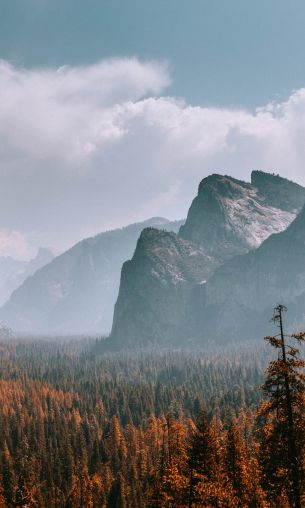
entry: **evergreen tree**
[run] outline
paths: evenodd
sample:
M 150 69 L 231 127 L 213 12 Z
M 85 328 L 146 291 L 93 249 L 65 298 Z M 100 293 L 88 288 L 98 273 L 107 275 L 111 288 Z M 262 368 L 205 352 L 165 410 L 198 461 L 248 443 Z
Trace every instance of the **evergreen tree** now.
M 13 489 L 15 484 L 15 475 L 13 465 L 13 461 L 10 452 L 8 448 L 7 443 L 5 443 L 4 448 L 2 455 L 2 478 L 3 492 L 6 499 L 8 503 L 12 502 L 13 493 Z
M 188 506 L 192 507 L 194 502 L 198 502 L 198 495 L 196 492 L 196 485 L 200 482 L 210 482 L 214 479 L 216 470 L 215 440 L 214 435 L 210 428 L 205 411 L 201 410 L 200 415 L 193 430 L 191 437 L 189 449 L 189 467 L 190 471 L 189 490 L 189 499 Z
M 117 478 L 113 483 L 110 490 L 108 498 L 107 507 L 108 508 L 127 508 L 126 493 L 126 483 L 122 474 L 120 473 Z
M 14 507 L 19 508 L 33 508 L 37 506 L 37 502 L 36 501 L 33 497 L 31 490 L 26 486 L 24 478 L 21 474 L 18 481 L 18 486 L 16 490 L 15 496 L 15 500 L 13 504 Z
M 6 500 L 4 494 L 4 490 L 2 486 L 0 484 L 0 508 L 7 508 L 7 505 Z
M 247 505 L 249 488 L 248 465 L 245 448 L 241 435 L 240 428 L 236 419 L 232 418 L 230 422 L 226 437 L 224 453 L 224 471 L 228 481 L 229 488 L 232 488 L 235 498 L 236 497 L 238 506 L 242 506 Z
M 283 313 L 287 310 L 282 304 L 276 307 L 273 319 L 279 326 L 280 334 L 275 336 L 266 337 L 267 342 L 278 351 L 278 358 L 270 363 L 267 370 L 267 375 L 263 389 L 269 400 L 262 405 L 258 414 L 264 421 L 260 430 L 261 450 L 260 457 L 264 475 L 264 488 L 274 497 L 288 496 L 290 505 L 296 508 L 301 508 L 301 499 L 304 486 L 304 462 L 305 428 L 305 377 L 303 371 L 305 363 L 299 356 L 299 350 L 286 342 L 286 337 L 283 330 Z M 290 338 L 300 343 L 305 341 L 305 333 L 292 334 Z

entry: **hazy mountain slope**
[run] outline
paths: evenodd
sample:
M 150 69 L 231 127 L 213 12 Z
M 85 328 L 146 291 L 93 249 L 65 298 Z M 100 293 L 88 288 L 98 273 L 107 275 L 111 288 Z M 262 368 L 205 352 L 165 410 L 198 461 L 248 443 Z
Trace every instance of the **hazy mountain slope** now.
M 182 221 L 170 222 L 162 218 L 154 218 L 144 222 L 132 225 L 122 229 L 106 232 L 80 242 L 30 277 L 13 294 L 10 299 L 0 310 L 1 319 L 5 320 L 14 330 L 26 332 L 67 333 L 108 332 L 111 327 L 114 303 L 117 297 L 121 267 L 124 261 L 132 256 L 138 238 L 143 228 L 150 225 L 167 228 L 177 231 L 181 225 Z
M 32 275 L 37 270 L 51 261 L 54 257 L 51 251 L 45 248 L 40 248 L 35 258 L 29 261 L 19 261 L 9 257 L 0 257 L 0 305 L 3 305 L 10 297 L 14 290 L 18 288 L 28 276 Z
M 26 261 L 22 261 L 16 260 L 8 256 L 0 257 L 0 305 L 6 302 L 12 293 L 18 286 L 18 282 L 15 281 L 19 276 L 25 269 L 27 264 Z
M 110 341 L 113 346 L 120 344 L 123 335 L 125 344 L 148 343 L 178 343 L 185 338 L 186 332 L 190 336 L 196 332 L 196 307 L 195 302 L 197 293 L 202 291 L 205 281 L 218 262 L 205 252 L 203 248 L 182 239 L 175 234 L 148 228 L 143 231 L 138 241 L 136 250 L 132 260 L 125 262 L 122 269 L 120 291 L 115 310 L 115 318 Z
M 204 335 L 212 338 L 222 334 L 220 310 L 230 315 L 230 290 L 235 284 L 234 278 L 230 278 L 230 266 L 228 270 L 228 279 L 224 275 L 217 295 L 221 303 L 215 311 L 213 299 L 209 304 L 209 310 L 204 312 L 206 285 L 201 283 L 212 276 L 213 272 L 229 259 L 237 255 L 246 253 L 256 248 L 270 235 L 284 230 L 293 221 L 305 199 L 305 188 L 277 176 L 259 172 L 252 172 L 252 184 L 239 181 L 228 176 L 212 175 L 206 178 L 200 183 L 197 196 L 192 203 L 185 223 L 180 229 L 178 237 L 174 235 L 165 241 L 157 230 L 149 239 L 145 237 L 139 242 L 132 261 L 123 266 L 119 295 L 114 314 L 114 319 L 111 337 L 108 342 L 120 345 L 156 340 L 165 343 L 171 342 L 176 344 Z M 171 273 L 187 272 L 189 254 L 187 248 L 188 242 L 192 242 L 192 249 L 198 249 L 198 256 L 193 259 L 197 265 L 196 280 L 185 278 L 177 290 L 177 285 L 165 283 L 163 279 L 163 268 L 169 260 Z M 185 256 L 174 256 L 176 244 L 184 239 Z M 234 330 L 237 316 L 233 313 L 230 327 Z M 223 286 L 227 291 L 222 299 Z M 187 321 L 186 316 L 192 316 Z M 235 262 L 238 266 L 239 258 Z

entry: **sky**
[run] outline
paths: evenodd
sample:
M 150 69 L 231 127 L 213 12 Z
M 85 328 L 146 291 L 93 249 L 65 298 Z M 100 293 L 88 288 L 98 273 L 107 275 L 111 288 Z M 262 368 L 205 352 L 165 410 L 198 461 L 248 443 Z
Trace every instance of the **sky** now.
M 153 0 L 14 0 L 0 0 L 0 254 L 23 259 L 33 256 L 39 246 L 49 246 L 60 252 L 86 236 L 158 215 L 177 220 L 185 216 L 201 179 L 215 171 L 248 180 L 253 169 L 275 172 L 305 185 L 305 60 L 304 1 L 260 0 L 253 2 L 242 0 Z

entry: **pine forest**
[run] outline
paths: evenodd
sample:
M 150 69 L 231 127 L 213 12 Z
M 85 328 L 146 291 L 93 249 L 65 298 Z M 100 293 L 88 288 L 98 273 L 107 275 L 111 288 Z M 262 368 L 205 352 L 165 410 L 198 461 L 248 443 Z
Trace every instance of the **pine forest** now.
M 18 340 L 2 341 L 0 349 L 0 449 L 1 507 L 56 507 L 77 508 L 212 507 L 283 508 L 304 506 L 305 438 L 305 383 L 303 353 L 304 334 L 299 333 L 287 338 L 276 335 L 254 343 L 216 346 L 208 345 L 203 350 L 151 351 L 99 354 L 100 343 L 98 339 Z M 283 313 L 281 305 L 274 317 L 277 325 Z

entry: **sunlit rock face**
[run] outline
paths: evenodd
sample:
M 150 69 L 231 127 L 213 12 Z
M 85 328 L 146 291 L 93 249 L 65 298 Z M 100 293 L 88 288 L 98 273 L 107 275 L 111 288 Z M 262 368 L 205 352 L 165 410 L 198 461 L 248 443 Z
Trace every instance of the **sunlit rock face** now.
M 242 182 L 227 176 L 217 175 L 212 175 L 206 178 L 200 183 L 197 196 L 191 206 L 185 224 L 181 227 L 179 235 L 183 238 L 198 243 L 214 255 L 216 254 L 224 261 L 237 254 L 241 254 L 258 247 L 270 235 L 284 230 L 293 220 L 305 201 L 305 192 L 303 187 L 279 177 L 260 172 L 253 172 L 251 183 Z

